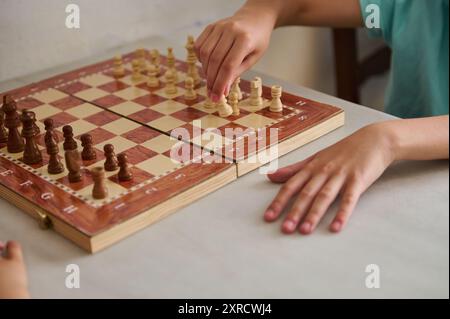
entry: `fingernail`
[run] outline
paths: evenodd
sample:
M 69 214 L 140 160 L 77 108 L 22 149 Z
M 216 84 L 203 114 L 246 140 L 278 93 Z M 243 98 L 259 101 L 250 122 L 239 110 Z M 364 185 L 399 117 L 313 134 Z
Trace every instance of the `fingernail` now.
M 216 103 L 219 102 L 219 96 L 213 93 L 212 95 L 211 93 L 211 98 L 212 102 Z
M 338 221 L 336 221 L 332 223 L 331 227 L 331 231 L 335 232 L 339 232 L 342 226 L 342 223 Z
M 265 212 L 265 216 L 266 220 L 267 220 L 271 221 L 275 216 L 275 212 L 272 210 L 270 209 Z
M 296 226 L 295 222 L 291 220 L 288 220 L 284 222 L 282 230 L 286 233 L 291 233 L 295 230 Z
M 307 222 L 303 223 L 300 227 L 300 231 L 301 233 L 307 235 L 305 234 L 310 234 L 312 229 L 312 224 L 310 222 Z

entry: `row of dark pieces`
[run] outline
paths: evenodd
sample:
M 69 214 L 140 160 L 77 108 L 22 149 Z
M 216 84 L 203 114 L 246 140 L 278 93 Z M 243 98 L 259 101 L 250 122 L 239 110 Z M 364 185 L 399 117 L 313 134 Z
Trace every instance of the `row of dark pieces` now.
M 22 160 L 25 164 L 32 165 L 41 163 L 43 159 L 41 152 L 36 141 L 37 136 L 40 134 L 40 130 L 36 123 L 36 117 L 34 112 L 25 109 L 19 116 L 16 103 L 9 95 L 5 95 L 3 99 L 3 104 L 0 110 L 0 143 L 6 144 L 8 153 L 19 153 L 23 152 Z M 63 129 L 64 142 L 63 147 L 65 154 L 65 161 L 68 172 L 68 179 L 70 183 L 75 183 L 80 182 L 82 178 L 81 171 L 81 160 L 86 161 L 91 161 L 96 159 L 97 155 L 93 147 L 93 140 L 91 134 L 82 134 L 81 139 L 83 149 L 80 156 L 78 149 L 78 144 L 74 137 L 73 128 L 69 125 L 65 125 Z M 103 167 L 97 167 L 90 171 L 94 181 L 93 198 L 101 199 L 107 197 L 107 190 L 105 186 L 105 176 L 104 171 L 115 171 L 119 169 L 118 176 L 118 180 L 122 182 L 126 181 L 130 181 L 133 177 L 128 167 L 128 160 L 125 153 L 120 154 L 116 157 L 113 144 L 106 144 L 104 147 L 105 161 Z M 46 132 L 44 138 L 47 153 L 49 156 L 49 161 L 47 169 L 50 175 L 60 174 L 64 172 L 64 166 L 58 156 L 59 150 L 58 144 L 60 139 L 54 130 L 54 122 L 51 118 L 47 118 L 44 122 Z M 19 134 L 19 126 L 22 126 L 22 132 Z

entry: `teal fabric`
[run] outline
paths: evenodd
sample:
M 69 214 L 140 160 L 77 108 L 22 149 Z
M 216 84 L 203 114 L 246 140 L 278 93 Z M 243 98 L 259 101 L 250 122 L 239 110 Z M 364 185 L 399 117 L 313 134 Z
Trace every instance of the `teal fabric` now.
M 366 12 L 367 5 L 376 4 L 380 9 L 380 28 L 367 28 L 371 36 L 383 38 L 393 51 L 391 72 L 389 86 L 386 94 L 385 111 L 393 115 L 404 118 L 413 118 L 449 114 L 449 0 L 360 0 L 361 10 L 364 20 L 370 16 L 372 12 Z

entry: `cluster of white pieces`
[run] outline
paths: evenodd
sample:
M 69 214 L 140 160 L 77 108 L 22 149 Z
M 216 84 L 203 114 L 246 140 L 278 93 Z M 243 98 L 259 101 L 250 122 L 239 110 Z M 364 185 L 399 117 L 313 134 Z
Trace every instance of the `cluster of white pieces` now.
M 240 78 L 238 77 L 231 86 L 230 93 L 227 100 L 223 95 L 217 104 L 215 104 L 208 98 L 204 104 L 204 107 L 209 109 L 213 108 L 217 108 L 220 116 L 223 117 L 228 117 L 232 115 L 237 116 L 240 114 L 239 105 L 245 105 L 247 110 L 252 112 L 256 112 L 267 106 L 263 98 L 262 81 L 260 77 L 255 77 L 251 82 L 249 98 L 243 101 L 243 95 L 240 86 Z M 281 100 L 282 92 L 282 86 L 273 86 L 271 90 L 271 96 L 272 98 L 269 105 L 269 111 L 278 113 L 283 111 L 283 105 Z

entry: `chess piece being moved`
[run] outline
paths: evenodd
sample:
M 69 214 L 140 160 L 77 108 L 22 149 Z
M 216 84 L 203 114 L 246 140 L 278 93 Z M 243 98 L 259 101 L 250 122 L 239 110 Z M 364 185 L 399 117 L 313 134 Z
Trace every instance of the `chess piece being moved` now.
M 76 140 L 74 139 L 73 128 L 69 125 L 65 125 L 63 128 L 63 133 L 64 139 L 63 148 L 65 151 L 72 150 L 77 150 L 78 146 Z
M 228 102 L 232 108 L 233 112 L 232 114 L 235 116 L 239 116 L 240 114 L 240 110 L 238 105 L 239 101 L 238 98 L 238 94 L 235 92 L 231 92 L 229 96 Z
M 62 173 L 64 171 L 64 167 L 60 160 L 58 156 L 59 150 L 59 148 L 57 142 L 52 135 L 49 135 L 49 137 L 46 137 L 45 140 L 47 154 L 49 155 L 49 161 L 47 169 L 49 174 L 53 174 L 53 175 Z
M 258 80 L 254 80 L 252 81 L 251 82 L 251 91 L 249 101 L 249 103 L 251 107 L 251 111 L 257 111 L 263 108 L 263 102 L 261 94 L 260 96 L 259 82 Z
M 104 165 L 104 169 L 107 171 L 114 171 L 118 169 L 118 164 L 115 153 L 114 148 L 115 147 L 111 144 L 106 144 L 104 147 L 104 154 L 106 159 Z
M 118 55 L 114 58 L 113 67 L 113 76 L 117 78 L 123 77 L 125 74 L 125 69 L 123 63 L 122 56 Z
M 233 111 L 232 107 L 228 104 L 226 99 L 224 95 L 223 94 L 217 106 L 218 108 L 219 116 L 225 118 L 231 115 L 232 115 Z
M 55 141 L 57 145 L 59 143 L 59 139 L 57 134 L 55 133 L 54 128 L 54 123 L 53 119 L 49 118 L 47 118 L 44 122 L 45 130 L 46 132 L 44 138 L 45 143 L 47 143 L 47 140 L 53 138 Z
M 118 180 L 122 182 L 128 181 L 132 180 L 133 177 L 131 172 L 129 170 L 128 163 L 128 159 L 126 155 L 127 154 L 122 153 L 120 154 L 119 154 L 117 158 L 120 169 L 118 173 Z
M 282 87 L 280 86 L 272 86 L 271 91 L 272 100 L 270 104 L 270 108 L 269 108 L 271 112 L 282 112 L 283 110 L 283 105 L 281 100 L 282 92 Z
M 185 81 L 185 94 L 184 96 L 186 100 L 196 100 L 197 98 L 197 94 L 194 88 L 194 82 L 193 78 L 189 77 L 187 77 Z
M 91 170 L 91 172 L 92 178 L 94 182 L 93 190 L 92 191 L 92 195 L 94 199 L 104 199 L 108 196 L 108 192 L 105 181 L 105 172 L 103 168 L 101 167 L 96 167 Z
M 97 157 L 96 153 L 93 147 L 93 143 L 92 136 L 89 134 L 84 134 L 81 136 L 81 140 L 83 148 L 81 155 L 81 156 L 84 161 L 88 161 L 95 160 Z
M 137 82 L 141 81 L 143 77 L 140 70 L 140 65 L 138 60 L 133 60 L 132 63 L 132 72 L 131 79 L 133 82 Z
M 15 101 L 8 95 L 4 95 L 3 100 L 3 111 L 5 115 L 5 125 L 9 130 L 8 134 L 7 149 L 8 153 L 19 153 L 24 150 L 24 146 L 23 139 L 20 134 L 18 129 L 21 124 L 17 110 L 17 106 Z
M 154 88 L 159 87 L 160 83 L 158 77 L 158 72 L 156 66 L 152 64 L 150 64 L 148 68 L 148 73 L 147 71 L 148 77 L 147 86 L 151 88 Z
M 242 92 L 240 88 L 240 81 L 241 81 L 240 77 L 237 77 L 233 83 L 231 88 L 230 93 L 232 92 L 236 93 L 238 97 L 238 101 L 242 100 L 243 97 Z
M 0 108 L 0 143 L 2 144 L 7 143 L 8 139 L 8 133 L 4 123 L 4 114 L 3 109 Z
M 66 150 L 65 153 L 65 158 L 66 166 L 69 172 L 68 175 L 68 179 L 70 183 L 75 183 L 80 182 L 82 177 L 81 174 L 81 161 L 79 152 L 75 149 L 76 150 Z
M 42 162 L 42 155 L 40 151 L 36 142 L 37 131 L 34 126 L 34 122 L 35 118 L 34 113 L 24 111 L 21 116 L 21 121 L 23 126 L 22 135 L 25 139 L 25 144 L 23 156 L 23 163 L 30 165 L 37 164 Z
M 169 95 L 177 94 L 178 90 L 176 84 L 175 85 L 175 80 L 174 73 L 172 69 L 168 69 L 165 75 L 166 84 L 165 89 L 165 93 Z

